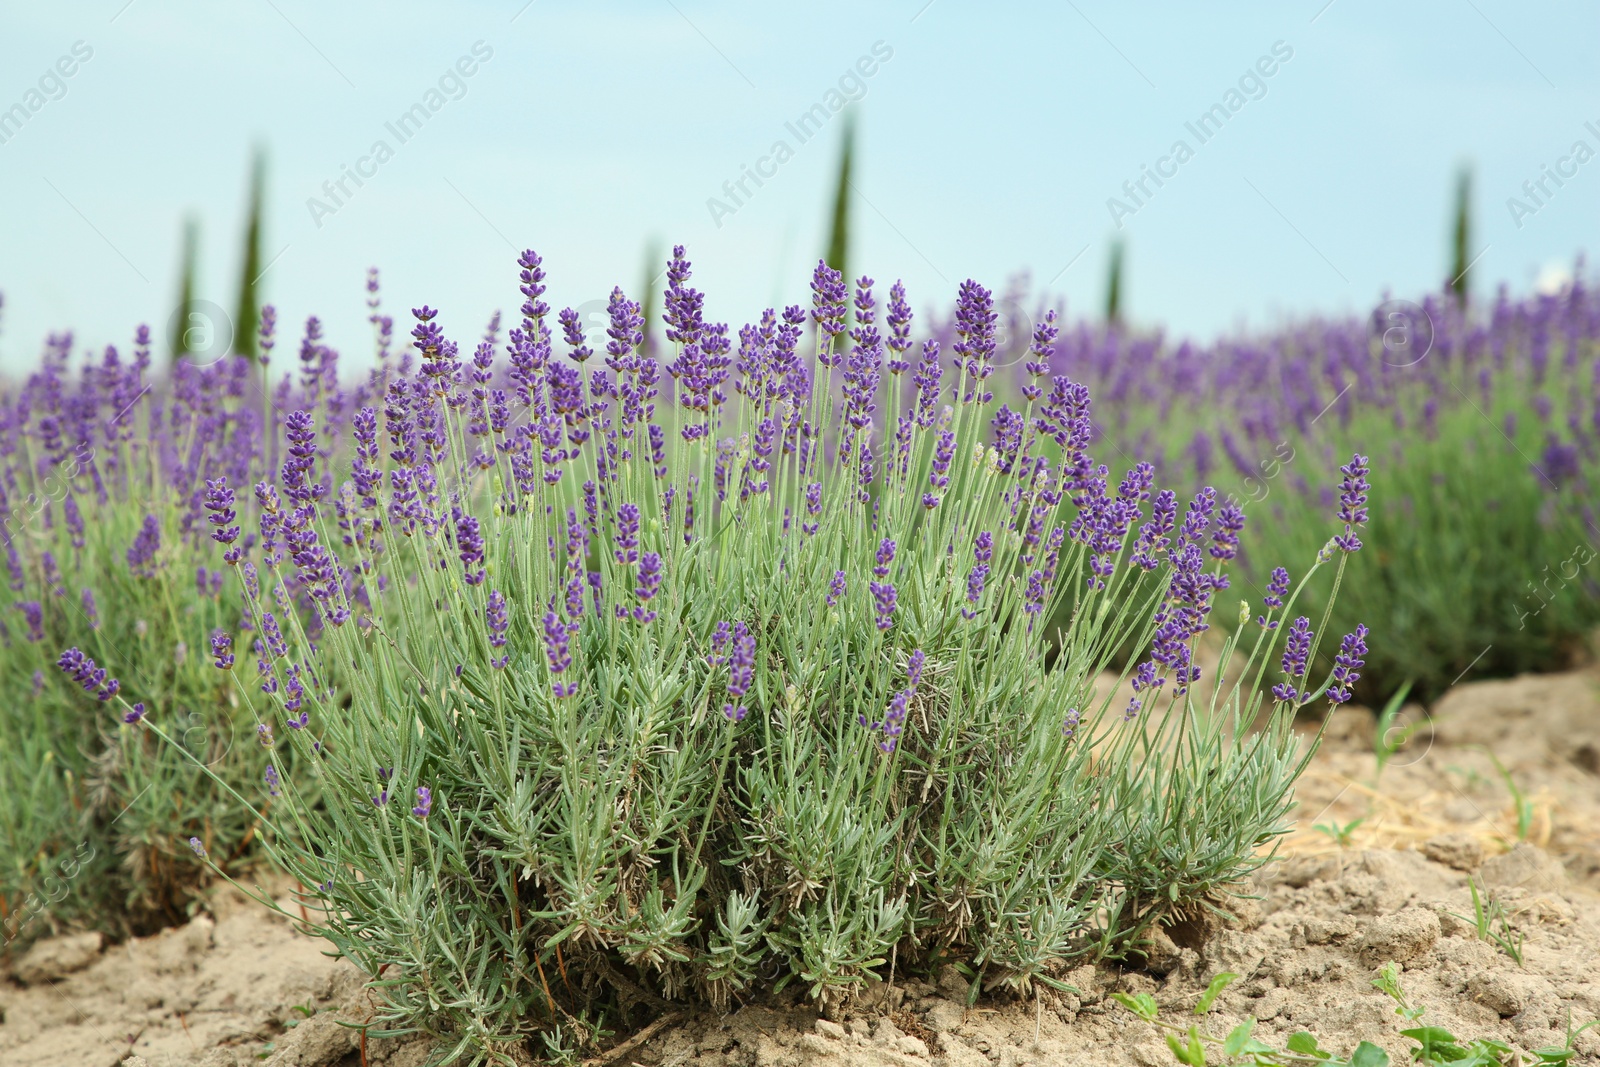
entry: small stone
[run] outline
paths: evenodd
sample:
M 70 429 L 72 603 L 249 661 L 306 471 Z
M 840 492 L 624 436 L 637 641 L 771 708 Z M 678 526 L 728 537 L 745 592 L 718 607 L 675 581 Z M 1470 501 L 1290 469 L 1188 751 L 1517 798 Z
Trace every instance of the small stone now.
M 910 1035 L 903 1035 L 895 1042 L 894 1047 L 901 1053 L 921 1058 L 928 1058 L 930 1053 L 926 1043 Z
M 1536 976 L 1508 971 L 1495 971 L 1487 973 L 1480 972 L 1469 978 L 1467 987 L 1469 996 L 1505 1017 L 1519 1015 L 1543 997 L 1554 997 L 1554 991 L 1549 982 Z
M 1144 947 L 1146 967 L 1151 973 L 1163 976 L 1168 974 L 1177 967 L 1180 961 L 1180 949 L 1162 926 L 1155 924 L 1147 933 Z
M 1486 887 L 1525 887 L 1537 891 L 1551 891 L 1560 887 L 1565 880 L 1565 870 L 1561 863 L 1542 849 L 1526 843 L 1519 843 L 1511 852 L 1485 860 L 1482 864 L 1480 875 Z
M 963 1005 L 950 1000 L 941 999 L 934 1002 L 927 1012 L 925 1018 L 927 1026 L 937 1033 L 956 1030 L 962 1023 L 966 1014 Z
M 969 989 L 970 983 L 953 964 L 947 964 L 939 971 L 938 982 L 938 990 L 949 998 L 959 1000 L 964 1002 Z
M 866 1039 L 870 1037 L 870 1025 L 865 1019 L 859 1018 L 852 1018 L 844 1025 L 847 1031 L 859 1038 Z
M 1438 917 L 1433 911 L 1419 907 L 1408 907 L 1397 913 L 1380 917 L 1369 925 L 1360 945 L 1360 952 L 1364 962 L 1374 967 L 1386 960 L 1403 964 L 1416 959 L 1431 950 L 1441 936 L 1441 925 Z
M 945 1067 L 990 1067 L 988 1057 L 948 1033 L 941 1033 L 938 1038 L 939 1047 L 943 1057 Z
M 120 1067 L 150 1067 L 149 1061 L 142 1056 L 134 1055 L 129 1055 L 121 1061 Z
M 825 1019 L 817 1019 L 814 1028 L 816 1032 L 824 1037 L 842 1041 L 846 1036 L 845 1028 L 836 1023 Z
M 28 985 L 52 981 L 88 967 L 100 955 L 103 939 L 99 932 L 89 932 L 44 939 L 36 942 L 17 963 L 13 975 L 22 983 Z
M 1451 832 L 1438 835 L 1427 840 L 1423 846 L 1423 853 L 1428 859 L 1460 871 L 1471 872 L 1479 866 L 1483 859 L 1483 844 L 1473 835 L 1461 832 Z
M 1357 931 L 1356 923 L 1351 918 L 1341 917 L 1328 920 L 1311 917 L 1304 920 L 1302 925 L 1305 943 L 1309 945 L 1324 945 L 1350 937 Z
M 340 1025 L 336 1013 L 323 1011 L 306 1019 L 290 1030 L 278 1043 L 273 1055 L 266 1062 L 266 1067 L 331 1067 L 357 1048 L 359 1043 L 356 1030 Z
M 904 1036 L 891 1018 L 886 1016 L 878 1020 L 873 1035 L 873 1039 L 876 1044 L 885 1045 L 893 1045 L 900 1037 Z

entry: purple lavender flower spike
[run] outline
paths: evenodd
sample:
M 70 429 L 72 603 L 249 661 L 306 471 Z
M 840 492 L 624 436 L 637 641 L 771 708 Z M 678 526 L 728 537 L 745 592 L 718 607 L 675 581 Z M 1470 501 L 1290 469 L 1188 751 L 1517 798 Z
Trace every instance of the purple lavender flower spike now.
M 618 510 L 616 544 L 614 556 L 618 564 L 629 565 L 638 562 L 640 515 L 638 506 L 631 503 L 624 503 Z
M 270 797 L 280 797 L 280 776 L 275 767 L 269 763 L 266 767 L 264 773 L 264 781 Z
M 1297 702 L 1302 695 L 1296 684 L 1305 674 L 1313 634 L 1307 617 L 1301 616 L 1295 619 L 1289 630 L 1281 663 L 1281 667 L 1288 680 L 1275 686 L 1272 691 L 1276 700 Z
M 419 786 L 415 791 L 418 798 L 417 804 L 411 810 L 411 814 L 420 819 L 425 819 L 431 814 L 432 800 L 432 793 L 428 786 Z
M 16 602 L 15 607 L 22 612 L 28 627 L 27 641 L 32 642 L 38 642 L 44 638 L 42 605 L 37 601 Z
M 1353 686 L 1359 679 L 1364 662 L 1363 658 L 1367 652 L 1366 639 L 1369 632 L 1365 624 L 1358 624 L 1354 632 L 1343 635 L 1332 674 L 1332 682 L 1327 695 L 1333 706 L 1351 701 Z
M 838 601 L 844 597 L 846 590 L 847 577 L 845 570 L 837 570 L 830 580 L 828 592 L 826 598 L 826 606 L 831 607 L 835 606 Z
M 217 628 L 211 634 L 211 647 L 214 665 L 221 670 L 228 670 L 232 668 L 235 662 L 235 657 L 232 651 L 232 638 L 223 628 Z
M 130 568 L 135 575 L 141 577 L 152 577 L 155 572 L 155 558 L 160 546 L 160 526 L 154 515 L 146 515 L 132 546 L 127 550 L 126 558 Z
M 489 643 L 493 649 L 503 649 L 507 642 L 506 633 L 509 627 L 509 617 L 504 596 L 497 590 L 492 590 L 488 596 L 485 612 L 489 635 Z M 501 669 L 507 664 L 509 657 L 507 653 L 497 658 L 491 658 L 491 666 L 495 669 Z
M 1239 534 L 1243 531 L 1245 524 L 1245 516 L 1242 508 L 1235 504 L 1229 503 L 1224 505 L 1217 513 L 1217 528 L 1213 536 L 1213 543 L 1209 550 L 1210 557 L 1221 561 L 1234 560 L 1239 548 Z
M 455 507 L 453 517 L 455 521 L 458 555 L 464 567 L 464 581 L 469 585 L 476 586 L 484 581 L 486 571 L 482 565 L 485 559 L 484 544 L 479 519 Z
M 645 625 L 651 622 L 657 617 L 657 612 L 644 607 L 657 593 L 661 580 L 661 559 L 658 553 L 644 552 L 641 557 L 637 573 L 638 583 L 635 593 L 641 603 L 633 609 L 632 615 L 635 621 Z
M 62 653 L 57 662 L 58 667 L 86 691 L 92 693 L 101 701 L 108 701 L 120 690 L 120 684 L 116 678 L 108 678 L 106 670 L 97 666 L 94 660 L 83 653 L 75 646 Z
M 729 700 L 724 706 L 723 712 L 728 721 L 739 722 L 746 717 L 747 709 L 740 699 L 747 693 L 752 685 L 756 651 L 756 638 L 742 621 L 734 626 L 731 651 L 728 658 L 730 676 L 727 688 Z
M 207 520 L 213 528 L 212 537 L 217 543 L 227 546 L 232 546 L 241 532 L 240 527 L 233 524 L 238 515 L 234 509 L 235 494 L 224 477 L 207 481 L 203 504 L 209 513 Z M 238 550 L 230 547 L 225 554 L 225 561 L 231 565 L 239 561 L 241 554 Z
M 1334 539 L 1338 548 L 1347 553 L 1356 552 L 1363 546 L 1355 532 L 1355 527 L 1366 523 L 1368 519 L 1367 500 L 1369 488 L 1368 476 L 1370 471 L 1367 457 L 1355 453 L 1350 463 L 1340 468 L 1342 475 L 1339 520 L 1345 524 L 1344 533 Z
M 993 550 L 993 533 L 988 531 L 982 531 L 975 537 L 974 550 L 975 565 L 968 574 L 966 600 L 971 607 L 963 608 L 960 613 L 969 621 L 977 616 L 977 606 L 981 600 L 989 573 Z
M 1269 611 L 1282 608 L 1291 583 L 1290 573 L 1281 566 L 1274 569 L 1271 573 L 1263 603 Z M 1280 620 L 1270 620 L 1264 615 L 1257 618 L 1257 624 L 1268 629 L 1277 629 Z

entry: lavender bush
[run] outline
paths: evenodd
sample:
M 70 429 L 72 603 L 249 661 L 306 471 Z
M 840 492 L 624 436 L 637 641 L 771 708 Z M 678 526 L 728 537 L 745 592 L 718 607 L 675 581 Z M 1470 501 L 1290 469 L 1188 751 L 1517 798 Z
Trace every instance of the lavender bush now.
M 1464 306 L 1449 292 L 1412 304 L 1388 301 L 1368 317 L 1303 323 L 1258 336 L 1226 338 L 1209 345 L 1170 342 L 1160 334 L 1081 323 L 1061 336 L 1050 368 L 1089 385 L 1106 406 L 1096 416 L 1093 442 L 1117 473 L 1148 461 L 1161 479 L 1189 491 L 1212 484 L 1256 518 L 1241 539 L 1241 593 L 1264 596 L 1272 568 L 1323 543 L 1325 516 L 1339 493 L 1336 463 L 1353 452 L 1373 457 L 1376 501 L 1369 538 L 1378 548 L 1351 561 L 1350 580 L 1333 616 L 1336 629 L 1351 630 L 1360 620 L 1382 620 L 1384 639 L 1372 652 L 1361 695 L 1375 706 L 1409 679 L 1428 698 L 1460 678 L 1560 668 L 1600 622 L 1600 576 L 1592 565 L 1600 538 L 1595 502 L 1600 476 L 1600 300 L 1581 265 L 1563 292 L 1513 301 L 1503 289 L 1490 304 Z M 1027 386 L 1025 343 L 1014 332 L 999 361 L 1017 369 L 997 390 L 1018 397 Z M 1004 303 L 1014 319 L 1025 322 L 1026 293 L 1018 288 Z M 1321 593 L 1312 593 L 1311 615 L 1322 607 Z M 934 331 L 951 337 L 953 322 Z
M 66 926 L 90 926 L 121 936 L 182 920 L 206 870 L 195 865 L 183 840 L 198 835 L 224 867 L 250 858 L 258 824 L 218 785 L 256 779 L 259 760 L 250 744 L 254 721 L 209 652 L 209 636 L 240 621 L 239 592 L 229 584 L 223 548 L 209 538 L 203 502 L 205 478 L 244 478 L 264 468 L 269 448 L 254 371 L 239 357 L 205 369 L 180 363 L 169 377 L 152 372 L 149 331 L 140 329 L 129 360 L 112 347 L 74 372 L 71 335 L 52 336 L 38 370 L 17 388 L 0 394 L 0 503 L 10 598 L 0 610 L 0 792 L 10 799 L 0 809 L 0 910 L 6 950 Z M 159 712 L 178 748 L 124 725 L 123 716 Z M 56 668 L 66 647 L 79 649 L 78 657 Z M 86 704 L 83 688 L 104 704 Z M 110 668 L 116 689 L 98 672 Z
M 1049 317 L 1032 334 L 1026 400 L 1014 409 L 993 399 L 996 316 L 992 294 L 973 281 L 961 286 L 952 343 L 915 345 L 906 293 L 860 278 L 851 294 L 837 273 L 819 264 L 809 308 L 771 309 L 736 333 L 706 320 L 681 247 L 667 270 L 665 366 L 643 344 L 641 307 L 614 290 L 605 351 L 592 352 L 571 309 L 551 317 L 540 257 L 521 256 L 523 306 L 501 364 L 495 327 L 466 359 L 431 308 L 416 309 L 410 355 L 388 356 L 386 327 L 367 396 L 330 403 L 327 388 L 295 393 L 277 474 L 249 490 L 257 541 L 234 532 L 244 487 L 232 474 L 212 479 L 204 499 L 246 605 L 245 617 L 211 646 L 252 716 L 258 767 L 252 787 L 218 779 L 262 828 L 271 855 L 307 888 L 312 927 L 371 975 L 382 1002 L 375 1026 L 447 1035 L 441 1061 L 506 1062 L 537 1032 L 547 1053 L 573 1049 L 670 1001 L 724 1003 L 786 985 L 833 1004 L 892 971 L 958 962 L 978 990 L 1054 984 L 1075 961 L 1133 950 L 1151 924 L 1221 907 L 1284 826 L 1291 787 L 1306 757 L 1289 730 L 1296 707 L 1322 695 L 1345 700 L 1361 669 L 1366 629 L 1345 635 L 1332 674 L 1310 675 L 1329 622 L 1296 614 L 1309 589 L 1331 597 L 1366 516 L 1365 469 L 1352 462 L 1337 522 L 1296 579 L 1236 611 L 1261 620 L 1225 640 L 1222 677 L 1204 679 L 1193 657 L 1245 525 L 1243 511 L 1205 488 L 1184 506 L 1140 463 L 1118 482 L 1092 458 L 1089 390 L 1049 371 L 1057 329 Z M 112 695 L 132 734 L 174 739 L 160 710 L 135 715 L 125 687 Z M 62 666 L 100 693 L 112 684 L 70 651 Z M 1115 651 L 1140 652 L 1108 676 Z

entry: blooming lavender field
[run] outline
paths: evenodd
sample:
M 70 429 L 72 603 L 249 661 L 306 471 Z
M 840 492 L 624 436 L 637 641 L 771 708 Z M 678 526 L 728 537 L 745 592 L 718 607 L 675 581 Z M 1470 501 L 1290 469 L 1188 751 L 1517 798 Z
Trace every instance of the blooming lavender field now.
M 1580 259 L 1572 282 L 1560 291 L 1513 299 L 1504 286 L 1490 303 L 1468 307 L 1453 292 L 1384 302 L 1368 316 L 1303 322 L 1274 331 L 1202 343 L 1085 319 L 1061 334 L 1048 369 L 1085 384 L 1099 403 L 1093 423 L 1093 443 L 1115 473 L 1149 462 L 1161 481 L 1191 492 L 1209 484 L 1250 516 L 1241 540 L 1242 594 L 1259 601 L 1279 563 L 1320 545 L 1323 517 L 1338 507 L 1338 464 L 1354 452 L 1371 458 L 1375 496 L 1367 539 L 1377 550 L 1354 558 L 1333 618 L 1342 632 L 1365 620 L 1382 620 L 1383 640 L 1370 652 L 1359 694 L 1376 707 L 1404 686 L 1430 700 L 1463 677 L 1490 677 L 1557 668 L 1582 655 L 1590 630 L 1600 623 L 1600 584 L 1591 565 L 1600 528 L 1593 489 L 1600 452 L 1600 304 Z M 1018 376 L 1001 393 L 1026 397 L 1027 353 L 1017 334 L 1046 311 L 1023 291 L 1012 290 L 1001 304 L 1010 342 L 996 359 Z M 949 323 L 934 331 L 948 345 Z
M 36 371 L 3 393 L 6 551 L 14 602 L 4 621 L 0 851 L 7 952 L 64 929 L 136 936 L 185 919 L 216 882 L 276 867 L 300 887 L 293 902 L 260 898 L 374 978 L 372 1034 L 432 1034 L 440 1063 L 576 1056 L 677 1003 L 727 1007 L 784 990 L 836 1012 L 888 975 L 960 968 L 974 997 L 1058 991 L 1083 963 L 1142 960 L 1156 931 L 1232 910 L 1290 822 L 1294 785 L 1311 755 L 1295 732 L 1341 704 L 1562 664 L 1600 619 L 1592 568 L 1594 437 L 1600 430 L 1600 303 L 1580 274 L 1562 293 L 1472 307 L 1446 295 L 1405 306 L 1401 335 L 1359 318 L 1199 346 L 1114 324 L 1069 323 L 1043 305 L 1020 332 L 987 287 L 963 282 L 949 316 L 922 327 L 905 289 L 817 265 L 805 300 L 732 327 L 708 320 L 683 248 L 669 261 L 661 332 L 619 287 L 597 347 L 572 307 L 553 313 L 543 260 L 521 254 L 518 323 L 502 336 L 498 313 L 474 344 L 444 310 L 414 308 L 397 329 L 369 275 L 373 358 L 343 361 L 310 318 L 288 360 L 273 307 L 262 309 L 256 355 L 158 365 L 144 326 L 129 351 L 79 352 L 70 334 L 50 337 Z

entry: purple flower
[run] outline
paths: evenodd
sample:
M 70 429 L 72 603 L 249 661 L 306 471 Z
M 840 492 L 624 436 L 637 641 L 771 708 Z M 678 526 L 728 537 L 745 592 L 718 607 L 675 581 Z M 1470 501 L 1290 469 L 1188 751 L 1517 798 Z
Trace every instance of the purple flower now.
M 633 617 L 638 622 L 647 624 L 657 618 L 657 613 L 652 610 L 648 611 L 642 606 L 656 596 L 661 580 L 661 559 L 658 553 L 644 552 L 641 557 L 637 574 L 638 584 L 634 592 L 642 604 L 633 609 Z
M 483 582 L 485 577 L 484 560 L 484 541 L 480 531 L 480 520 L 458 508 L 453 508 L 456 527 L 456 538 L 459 557 L 465 570 L 464 579 L 467 584 L 475 586 Z
M 886 319 L 891 335 L 887 342 L 891 358 L 887 366 L 891 373 L 899 375 L 909 368 L 909 363 L 904 360 L 903 355 L 911 347 L 910 333 L 913 316 L 902 281 L 897 280 L 891 287 Z
M 880 726 L 884 738 L 879 744 L 880 750 L 888 754 L 896 750 L 908 711 L 910 698 L 914 695 L 914 687 L 908 687 L 897 692 L 891 700 L 886 710 L 884 719 Z
M 819 260 L 811 285 L 813 296 L 813 319 L 820 334 L 828 339 L 828 344 L 844 330 L 848 291 L 841 272 L 830 267 L 823 260 Z M 818 359 L 825 366 L 832 366 L 833 357 L 825 353 Z
M 144 702 L 137 702 L 132 705 L 130 710 L 124 714 L 123 721 L 127 724 L 132 725 L 141 721 L 145 714 L 146 708 Z
M 922 358 L 913 379 L 913 383 L 917 391 L 916 424 L 920 429 L 926 430 L 934 424 L 936 418 L 940 388 L 941 365 L 939 360 L 940 346 L 936 340 L 930 339 L 924 342 L 922 348 Z
M 309 505 L 324 494 L 327 487 L 310 479 L 317 452 L 315 427 L 312 415 L 308 411 L 298 410 L 289 413 L 285 421 L 285 433 L 288 443 L 287 456 L 282 465 L 280 473 L 285 495 L 296 504 Z
M 638 562 L 640 514 L 638 506 L 631 503 L 625 503 L 618 509 L 616 543 L 614 554 L 617 563 L 626 565 Z
M 1581 452 L 1575 444 L 1564 444 L 1554 432 L 1547 434 L 1547 442 L 1542 454 L 1540 468 L 1535 468 L 1536 472 L 1558 488 L 1579 479 L 1581 472 Z
M 1263 603 L 1269 611 L 1282 608 L 1291 583 L 1289 571 L 1282 567 L 1277 567 L 1271 573 Z M 1279 620 L 1268 620 L 1267 615 L 1257 617 L 1257 624 L 1268 629 L 1277 629 Z
M 265 767 L 264 781 L 270 797 L 278 797 L 280 794 L 280 777 L 275 767 L 270 763 Z
M 199 838 L 191 836 L 189 839 L 188 844 L 195 855 L 200 858 L 206 858 L 207 852 Z
M 211 637 L 211 648 L 214 660 L 214 664 L 218 669 L 225 670 L 231 669 L 235 662 L 235 657 L 231 650 L 232 646 L 232 638 L 224 629 L 218 628 L 213 630 Z
M 941 492 L 949 485 L 949 468 L 954 454 L 955 434 L 948 429 L 941 432 L 935 448 L 929 480 L 932 489 Z M 923 502 L 925 507 L 931 509 L 938 506 L 941 498 L 934 491 L 924 495 Z
M 1245 527 L 1245 514 L 1240 506 L 1230 503 L 1224 505 L 1217 513 L 1217 526 L 1209 553 L 1212 558 L 1223 561 L 1232 560 L 1237 554 L 1239 546 L 1239 535 Z
M 1288 680 L 1275 686 L 1272 691 L 1276 700 L 1296 702 L 1302 696 L 1296 685 L 1305 674 L 1313 634 L 1307 617 L 1301 616 L 1295 619 L 1289 630 L 1281 663 L 1281 667 Z
M 920 683 L 925 660 L 925 655 L 921 648 L 913 651 L 909 659 L 907 673 L 909 685 L 916 688 Z
M 897 589 L 893 583 L 885 582 L 871 582 L 869 586 L 873 597 L 877 628 L 881 631 L 887 631 L 893 624 L 893 617 L 897 604 Z
M 287 643 L 275 618 L 271 612 L 264 612 L 262 618 L 262 632 L 265 639 L 268 653 L 275 658 L 287 655 Z
M 1265 606 L 1272 609 L 1282 608 L 1283 604 L 1283 599 L 1288 593 L 1291 579 L 1288 570 L 1280 566 L 1274 569 L 1271 573 L 1264 602 Z
M 71 536 L 71 541 L 74 548 L 81 549 L 85 547 L 85 527 L 81 512 L 74 496 L 69 491 L 64 498 L 63 505 L 66 526 Z
M 154 515 L 146 515 L 132 546 L 127 550 L 126 558 L 132 572 L 138 577 L 150 577 L 154 575 L 154 558 L 160 546 L 160 526 Z
M 1344 477 L 1341 486 L 1339 520 L 1345 524 L 1344 534 L 1335 538 L 1336 547 L 1349 554 L 1362 548 L 1362 543 L 1354 532 L 1354 528 L 1367 522 L 1368 514 L 1366 506 L 1369 488 L 1368 476 L 1369 470 L 1367 457 L 1355 453 L 1351 462 L 1340 469 Z
M 965 403 L 987 403 L 994 395 L 983 386 L 994 370 L 992 361 L 996 348 L 995 324 L 999 316 L 994 310 L 992 293 L 971 278 L 959 286 L 954 330 L 960 339 L 952 346 L 957 358 L 953 363 L 964 376 L 968 389 L 961 399 Z
M 1075 708 L 1069 708 L 1063 720 L 1062 735 L 1065 739 L 1070 739 L 1075 735 L 1081 720 L 1080 712 Z
M 734 625 L 732 640 L 732 648 L 728 658 L 729 676 L 727 691 L 730 701 L 724 704 L 723 713 L 728 720 L 736 722 L 741 721 L 746 717 L 747 709 L 740 700 L 752 686 L 756 651 L 756 639 L 743 621 Z
M 235 502 L 235 492 L 228 486 L 226 477 L 206 481 L 204 505 L 209 514 L 207 520 L 213 528 L 212 537 L 217 543 L 231 546 L 240 534 L 240 527 L 233 524 L 237 516 L 233 506 Z M 239 553 L 231 548 L 225 555 L 225 559 L 229 564 L 238 563 Z
M 427 786 L 418 786 L 416 792 L 419 801 L 412 809 L 412 814 L 420 819 L 425 819 L 430 815 L 432 804 L 432 792 Z
M 504 596 L 497 590 L 492 590 L 488 596 L 485 612 L 489 635 L 489 643 L 493 649 L 502 649 L 506 644 L 506 633 L 510 623 Z M 496 669 L 504 668 L 510 656 L 507 653 L 498 658 L 491 658 L 491 666 Z
M 814 517 L 820 515 L 822 508 L 822 498 L 821 483 L 813 482 L 807 485 L 805 494 L 807 514 Z M 804 535 L 811 536 L 815 534 L 819 527 L 819 521 L 803 522 L 802 529 Z
M 38 642 L 44 638 L 42 611 L 42 605 L 37 601 L 16 602 L 15 607 L 23 613 L 28 627 L 27 641 Z
M 1332 684 L 1327 693 L 1331 703 L 1336 705 L 1348 702 L 1351 698 L 1352 687 L 1360 677 L 1360 671 L 1364 664 L 1363 658 L 1367 652 L 1365 640 L 1369 632 L 1365 624 L 1358 624 L 1354 632 L 1343 635 L 1332 674 Z
M 101 701 L 107 701 L 119 691 L 120 683 L 114 678 L 108 678 L 105 669 L 97 666 L 94 660 L 74 646 L 62 653 L 57 662 L 58 667 L 86 691 L 92 693 Z
M 977 534 L 974 545 L 974 554 L 975 564 L 969 573 L 967 580 L 966 600 L 972 607 L 962 609 L 962 614 L 965 619 L 970 620 L 976 617 L 978 605 L 981 599 L 990 570 L 989 564 L 993 554 L 993 534 L 987 530 Z
M 1043 392 L 1036 380 L 1048 372 L 1050 360 L 1054 353 L 1054 343 L 1059 333 L 1059 328 L 1056 324 L 1057 315 L 1054 308 L 1046 311 L 1043 321 L 1035 327 L 1029 349 L 1025 368 L 1031 379 L 1022 389 L 1023 397 L 1030 401 L 1036 400 Z
M 833 607 L 846 593 L 847 578 L 845 570 L 836 570 L 830 581 L 826 601 L 827 607 Z

